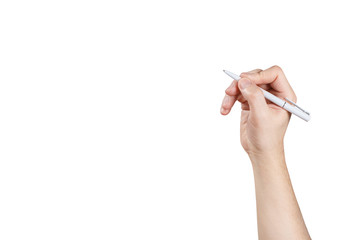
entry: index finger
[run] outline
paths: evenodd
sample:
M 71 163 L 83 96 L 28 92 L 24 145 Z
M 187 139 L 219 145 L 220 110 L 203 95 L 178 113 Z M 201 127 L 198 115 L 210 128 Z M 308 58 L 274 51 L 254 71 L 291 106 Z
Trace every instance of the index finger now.
M 279 94 L 276 94 L 285 97 L 292 98 L 293 101 L 296 102 L 296 96 L 284 73 L 280 67 L 275 65 L 265 70 L 255 73 L 247 72 L 249 73 L 243 73 L 239 76 L 248 78 L 258 85 L 265 84 L 270 84 L 271 87 Z

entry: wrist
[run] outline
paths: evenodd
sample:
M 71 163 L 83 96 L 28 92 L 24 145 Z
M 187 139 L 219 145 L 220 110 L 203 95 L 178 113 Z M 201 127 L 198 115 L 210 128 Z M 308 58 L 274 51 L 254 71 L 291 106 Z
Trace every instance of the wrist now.
M 281 144 L 277 144 L 276 147 L 273 147 L 263 148 L 260 150 L 251 150 L 247 151 L 249 157 L 253 162 L 253 160 L 256 161 L 259 159 L 276 158 L 284 156 L 284 146 L 282 142 Z
M 271 150 L 258 152 L 249 152 L 248 155 L 251 161 L 253 168 L 271 168 L 279 166 L 284 166 L 285 164 L 285 155 L 283 146 L 279 146 L 278 148 L 275 148 Z

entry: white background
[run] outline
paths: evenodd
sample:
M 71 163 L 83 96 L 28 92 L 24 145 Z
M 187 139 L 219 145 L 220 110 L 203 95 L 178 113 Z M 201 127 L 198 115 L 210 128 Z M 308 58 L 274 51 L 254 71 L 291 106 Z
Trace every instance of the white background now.
M 360 40 L 359 31 L 360 15 L 355 1 L 145 1 L 0 1 L 0 239 L 236 239 L 257 239 L 255 196 L 251 165 L 239 142 L 239 103 L 228 117 L 221 116 L 219 112 L 224 90 L 232 82 L 221 70 L 226 69 L 239 73 L 257 68 L 267 68 L 275 64 L 282 67 L 297 94 L 299 105 L 312 113 L 312 120 L 307 123 L 296 117 L 292 118 L 286 137 L 287 162 L 297 197 L 308 228 L 313 239 L 360 239 L 359 226 L 360 207 L 359 142 L 359 71 Z

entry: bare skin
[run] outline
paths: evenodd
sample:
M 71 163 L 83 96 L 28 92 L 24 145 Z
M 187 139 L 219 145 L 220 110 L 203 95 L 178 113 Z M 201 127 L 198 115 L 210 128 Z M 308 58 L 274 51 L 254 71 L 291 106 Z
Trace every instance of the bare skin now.
M 231 85 L 225 90 L 226 94 L 223 101 L 220 112 L 224 115 L 228 115 L 236 101 L 240 101 L 242 109 L 240 125 L 240 135 L 241 143 L 244 149 L 248 154 L 252 164 L 255 182 L 257 212 L 258 234 L 260 240 L 270 240 L 311 239 L 307 229 L 294 193 L 286 164 L 283 143 L 285 133 L 292 114 L 265 99 L 262 92 L 259 88 L 260 87 L 283 99 L 285 96 L 296 103 L 296 96 L 285 76 L 281 68 L 276 65 L 266 70 L 256 69 L 249 72 L 242 73 L 239 81 L 233 81 Z

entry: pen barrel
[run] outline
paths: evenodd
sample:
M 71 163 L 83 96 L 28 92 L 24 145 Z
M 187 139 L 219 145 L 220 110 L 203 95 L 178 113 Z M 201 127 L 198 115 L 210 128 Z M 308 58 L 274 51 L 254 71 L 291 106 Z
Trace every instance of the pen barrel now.
M 282 107 L 286 110 L 297 116 L 302 119 L 306 121 L 309 121 L 311 118 L 312 117 L 308 114 L 304 112 L 298 108 L 294 106 L 289 104 L 290 103 L 287 103 Z
M 260 88 L 262 91 L 264 95 L 264 97 L 270 101 L 286 110 L 295 115 L 306 121 L 309 121 L 311 117 L 309 117 L 311 116 L 300 109 L 293 105 L 292 105 L 284 100 L 281 99 L 272 94 L 261 88 Z
M 263 93 L 265 98 L 277 105 L 281 107 L 283 107 L 283 106 L 286 102 L 286 101 L 281 99 L 261 88 L 259 89 L 261 89 Z

